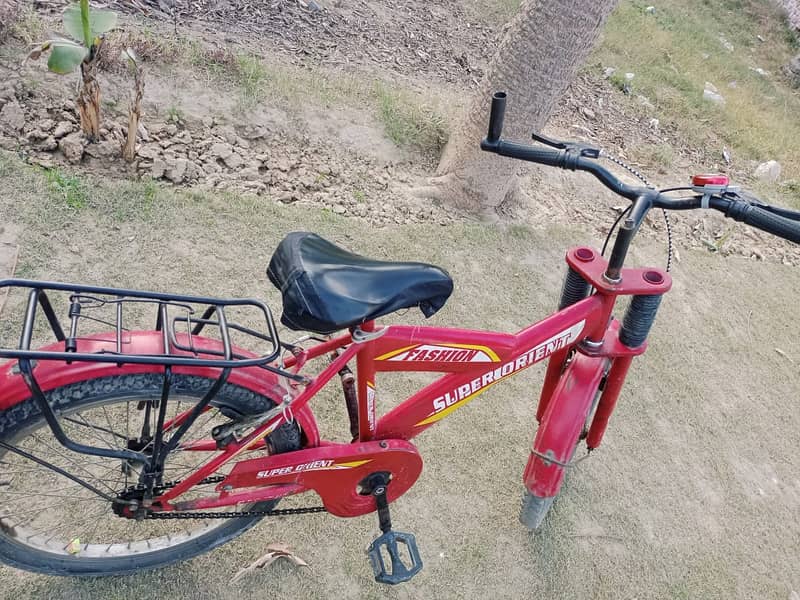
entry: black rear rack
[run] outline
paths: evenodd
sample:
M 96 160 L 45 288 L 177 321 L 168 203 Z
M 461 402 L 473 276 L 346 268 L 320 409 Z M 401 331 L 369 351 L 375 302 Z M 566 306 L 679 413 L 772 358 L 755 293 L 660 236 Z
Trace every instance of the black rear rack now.
M 16 359 L 18 370 L 57 440 L 65 447 L 79 453 L 138 462 L 144 465 L 142 482 L 151 492 L 158 479 L 167 454 L 176 448 L 182 436 L 210 403 L 224 384 L 233 368 L 259 367 L 296 381 L 307 382 L 306 378 L 281 368 L 281 363 L 275 364 L 283 349 L 294 351 L 295 347 L 280 341 L 271 311 L 263 302 L 252 299 L 224 299 L 22 279 L 0 280 L 0 289 L 28 295 L 18 346 L 9 348 L 0 339 L 0 359 Z M 35 368 L 38 361 L 92 362 L 160 365 L 165 370 L 160 400 L 147 407 L 158 410 L 158 422 L 150 453 L 129 449 L 114 449 L 89 446 L 75 442 L 67 437 L 36 379 Z M 177 366 L 221 369 L 219 374 L 203 397 L 190 411 L 189 415 L 167 440 L 163 438 L 166 407 L 172 381 L 172 368 Z M 132 331 L 125 325 L 135 306 L 140 311 L 152 308 L 155 312 L 155 330 L 162 333 L 162 351 L 154 353 L 127 352 Z M 41 312 L 55 340 L 46 350 L 31 348 L 35 336 L 40 337 L 35 325 Z M 246 311 L 260 323 L 256 329 L 228 320 L 227 310 Z M 258 352 L 237 352 L 231 338 L 232 334 L 265 348 Z M 68 303 L 68 327 L 63 326 L 57 315 L 51 297 Z M 102 335 L 85 331 L 90 325 L 106 327 Z M 109 346 L 97 351 L 80 351 L 89 342 L 92 347 Z M 210 330 L 213 337 L 198 338 L 204 330 Z M 55 470 L 55 466 L 34 457 Z M 55 348 L 60 341 L 64 348 Z
M 224 299 L 140 291 L 136 290 L 18 279 L 0 280 L 0 288 L 25 288 L 29 289 L 27 307 L 18 346 L 14 348 L 0 347 L 0 358 L 47 360 L 150 364 L 226 368 L 253 366 L 268 367 L 279 355 L 282 347 L 271 311 L 263 302 L 252 299 Z M 164 351 L 158 354 L 136 354 L 123 351 L 126 333 L 124 307 L 131 304 L 151 304 L 156 308 L 155 329 L 164 333 Z M 79 324 L 87 320 L 103 323 L 114 330 L 115 339 L 109 341 L 109 349 L 90 353 L 78 352 Z M 56 340 L 64 343 L 64 350 L 43 350 L 30 349 L 37 315 L 41 310 Z M 235 354 L 230 340 L 232 330 L 269 344 L 269 350 L 257 356 L 244 356 Z M 232 307 L 250 307 L 262 317 L 265 333 L 229 321 L 224 310 Z M 69 292 L 69 329 L 64 329 L 53 308 L 47 292 Z M 207 327 L 214 327 L 222 346 L 221 350 L 195 347 L 193 337 L 198 335 Z M 116 307 L 114 321 L 103 321 L 84 314 L 88 310 L 102 307 Z M 179 340 L 176 333 L 179 326 L 187 334 L 184 341 Z M 268 369 L 293 378 L 291 374 L 276 367 Z M 190 353 L 195 356 L 174 355 L 172 349 Z M 178 317 L 170 315 L 176 311 L 182 312 Z M 198 307 L 205 307 L 201 314 Z

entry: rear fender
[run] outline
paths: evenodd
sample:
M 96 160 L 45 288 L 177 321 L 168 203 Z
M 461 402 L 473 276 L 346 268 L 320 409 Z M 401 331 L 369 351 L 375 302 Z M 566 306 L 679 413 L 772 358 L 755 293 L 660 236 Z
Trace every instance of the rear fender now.
M 44 392 L 77 382 L 117 375 L 163 372 L 163 366 L 157 365 L 80 362 L 48 361 L 35 363 L 34 374 L 37 382 Z M 232 368 L 227 382 L 277 401 L 286 393 L 278 375 L 256 366 Z M 32 396 L 23 378 L 18 371 L 16 360 L 0 365 L 0 410 L 6 410 Z M 124 351 L 131 354 L 161 354 L 163 350 L 163 333 L 156 330 L 125 333 Z M 301 428 L 304 447 L 315 447 L 319 445 L 319 431 L 312 411 L 307 405 L 293 414 Z M 113 332 L 78 340 L 78 352 L 94 353 L 113 350 L 117 338 Z M 220 373 L 220 368 L 175 366 L 173 372 L 179 374 L 194 375 L 216 379 Z M 222 349 L 222 343 L 214 339 L 192 336 L 192 341 L 197 348 Z M 40 349 L 44 351 L 63 351 L 63 343 L 58 342 Z M 231 351 L 242 356 L 257 357 L 252 352 L 234 347 Z M 186 334 L 178 334 L 178 340 L 185 342 Z M 191 355 L 190 353 L 174 350 L 173 354 Z
M 538 429 L 533 445 L 535 453 L 531 453 L 524 474 L 524 481 L 527 488 L 534 496 L 545 498 L 555 496 L 561 487 L 565 473 L 565 468 L 538 455 L 546 455 L 563 464 L 570 461 L 601 381 L 604 375 L 607 359 L 602 357 L 591 357 L 577 353 L 559 381 L 548 404 Z

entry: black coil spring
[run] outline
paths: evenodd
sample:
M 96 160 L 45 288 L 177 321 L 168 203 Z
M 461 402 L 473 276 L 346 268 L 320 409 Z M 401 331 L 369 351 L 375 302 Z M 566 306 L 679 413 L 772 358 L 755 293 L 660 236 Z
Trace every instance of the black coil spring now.
M 590 290 L 590 285 L 584 278 L 570 267 L 565 279 L 558 309 L 561 310 L 587 297 Z
M 646 339 L 655 319 L 658 308 L 661 301 L 662 295 L 636 295 L 632 300 L 625 315 L 619 337 L 620 341 L 627 346 L 633 348 L 639 347 Z

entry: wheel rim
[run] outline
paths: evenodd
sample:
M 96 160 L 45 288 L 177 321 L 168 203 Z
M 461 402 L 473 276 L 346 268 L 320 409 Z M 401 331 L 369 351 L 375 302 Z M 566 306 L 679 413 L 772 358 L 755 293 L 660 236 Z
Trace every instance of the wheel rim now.
M 153 520 L 135 521 L 114 515 L 110 502 L 49 469 L 10 452 L 0 451 L 0 534 L 5 540 L 40 552 L 78 559 L 106 559 L 152 553 L 182 545 L 221 528 L 230 523 L 227 519 L 203 520 Z M 135 474 L 127 472 L 121 460 L 76 454 L 59 445 L 42 418 L 21 430 L 9 442 L 72 473 L 113 497 L 137 481 Z M 136 408 L 142 396 L 90 401 L 60 414 L 62 425 L 68 436 L 76 441 L 98 446 L 123 448 L 143 420 Z M 199 452 L 176 452 L 169 456 L 165 465 L 164 481 L 178 480 L 211 458 L 215 453 Z M 193 434 L 209 431 L 214 425 L 227 420 L 215 408 L 200 417 L 182 440 L 189 440 L 206 436 Z M 198 398 L 184 396 L 169 399 L 167 418 L 193 405 Z M 197 486 L 181 499 L 213 494 L 213 485 Z M 138 424 L 133 416 L 140 416 Z

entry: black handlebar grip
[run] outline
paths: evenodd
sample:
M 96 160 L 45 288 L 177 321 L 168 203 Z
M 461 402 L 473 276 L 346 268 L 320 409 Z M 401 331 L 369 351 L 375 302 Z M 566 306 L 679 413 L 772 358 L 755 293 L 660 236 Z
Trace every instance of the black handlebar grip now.
M 507 95 L 505 92 L 495 92 L 492 97 L 488 134 L 486 140 L 491 144 L 496 143 L 500 138 L 502 133 Z
M 731 206 L 727 212 L 727 216 L 792 242 L 800 244 L 800 222 L 794 221 L 747 203 L 737 202 Z

